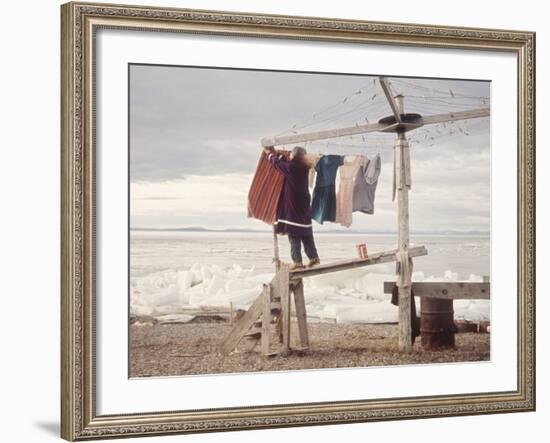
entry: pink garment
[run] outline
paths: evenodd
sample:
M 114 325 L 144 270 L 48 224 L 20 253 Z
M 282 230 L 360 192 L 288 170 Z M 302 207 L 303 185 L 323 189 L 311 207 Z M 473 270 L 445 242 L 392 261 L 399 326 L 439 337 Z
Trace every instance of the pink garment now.
M 349 157 L 345 158 L 342 166 L 340 166 L 339 173 L 340 182 L 336 198 L 336 217 L 335 221 L 346 227 L 350 227 L 352 223 L 353 200 L 354 180 L 361 165 L 364 165 L 366 159 L 365 156 L 356 156 L 351 161 Z

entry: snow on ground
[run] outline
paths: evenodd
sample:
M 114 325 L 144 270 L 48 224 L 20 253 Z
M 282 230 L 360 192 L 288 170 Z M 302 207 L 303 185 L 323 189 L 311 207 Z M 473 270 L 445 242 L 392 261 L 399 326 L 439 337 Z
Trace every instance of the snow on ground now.
M 273 278 L 273 273 L 257 273 L 253 267 L 247 269 L 237 265 L 226 268 L 214 265 L 209 266 L 196 263 L 188 269 L 168 270 L 154 273 L 134 279 L 131 286 L 131 313 L 137 315 L 150 315 L 160 319 L 185 321 L 185 313 L 188 309 L 210 307 L 229 309 L 230 301 L 234 308 L 246 309 L 261 292 L 263 284 L 269 282 Z M 307 313 L 309 317 L 345 323 L 376 323 L 397 322 L 398 316 L 397 307 L 390 303 L 390 294 L 383 294 L 383 282 L 395 280 L 395 276 L 388 265 L 377 266 L 377 272 L 361 269 L 356 269 L 311 277 L 304 280 Z M 456 300 L 454 304 L 455 318 L 473 321 L 490 320 L 490 300 Z M 447 270 L 443 276 L 427 276 L 420 272 L 413 272 L 413 281 L 422 282 L 444 281 L 449 282 L 458 281 L 458 274 Z M 483 277 L 471 274 L 466 281 L 473 282 L 481 282 Z M 417 297 L 417 312 L 421 302 Z

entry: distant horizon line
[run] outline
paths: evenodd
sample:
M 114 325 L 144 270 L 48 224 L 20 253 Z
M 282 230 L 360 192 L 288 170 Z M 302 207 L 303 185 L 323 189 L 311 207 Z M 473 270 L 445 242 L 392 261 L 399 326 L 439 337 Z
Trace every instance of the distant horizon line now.
M 216 229 L 197 226 L 193 226 L 191 227 L 157 228 L 153 227 L 130 227 L 130 231 L 168 232 L 206 232 L 233 233 L 237 232 L 250 233 L 273 233 L 269 230 L 246 228 L 222 228 Z M 316 234 L 390 234 L 392 235 L 397 234 L 397 231 L 371 230 L 345 230 L 332 229 L 328 230 L 323 230 L 315 231 Z M 472 235 L 480 235 L 489 236 L 491 232 L 474 230 L 463 231 L 448 229 L 450 230 L 432 231 L 416 231 L 412 230 L 410 234 L 443 234 Z

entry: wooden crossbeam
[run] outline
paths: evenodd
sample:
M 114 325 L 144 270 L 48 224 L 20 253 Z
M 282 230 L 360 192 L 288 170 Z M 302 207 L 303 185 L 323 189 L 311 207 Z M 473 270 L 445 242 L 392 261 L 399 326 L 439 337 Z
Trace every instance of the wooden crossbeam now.
M 412 282 L 412 289 L 415 296 L 445 299 L 490 299 L 490 283 L 486 282 L 481 283 L 475 282 Z M 384 293 L 391 293 L 395 285 L 395 282 L 387 281 L 384 284 Z
M 293 280 L 329 273 L 378 264 L 390 262 L 396 260 L 395 255 L 398 250 L 391 250 L 370 255 L 367 259 L 354 259 L 330 263 L 300 270 L 290 271 L 290 279 Z M 427 250 L 425 246 L 418 246 L 409 249 L 409 256 L 414 257 L 423 256 L 428 254 Z
M 388 124 L 380 123 L 369 123 L 371 124 L 357 125 L 353 126 L 285 136 L 263 138 L 261 141 L 262 147 L 271 146 L 278 146 L 292 144 L 309 141 L 325 140 L 347 136 L 363 134 L 374 132 L 391 132 L 399 123 Z M 479 108 L 470 110 L 454 112 L 425 116 L 413 123 L 416 128 L 426 125 L 440 123 L 478 118 L 486 117 L 490 115 L 490 108 Z
M 396 120 L 396 122 L 401 123 L 401 111 L 399 107 L 394 98 L 387 80 L 383 77 L 379 77 L 380 84 L 387 99 Z
M 474 109 L 463 111 L 452 112 L 446 113 L 427 116 L 422 117 L 419 122 L 425 125 L 454 121 L 486 117 L 490 115 L 490 108 L 480 108 L 478 109 Z
M 346 136 L 362 134 L 373 132 L 382 131 L 390 126 L 389 124 L 371 123 L 369 124 L 357 125 L 349 127 L 337 128 L 338 129 L 325 130 L 287 136 L 269 137 L 264 138 L 260 141 L 263 147 L 272 146 L 278 146 L 291 144 L 309 141 L 322 140 Z

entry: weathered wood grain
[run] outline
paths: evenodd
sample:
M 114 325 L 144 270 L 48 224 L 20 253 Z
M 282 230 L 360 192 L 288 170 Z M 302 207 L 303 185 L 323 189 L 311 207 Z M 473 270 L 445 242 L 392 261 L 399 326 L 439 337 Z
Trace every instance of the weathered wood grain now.
M 415 282 L 411 284 L 415 296 L 448 299 L 490 299 L 490 283 L 486 282 Z M 395 282 L 388 281 L 384 283 L 384 293 L 391 293 L 394 286 Z

